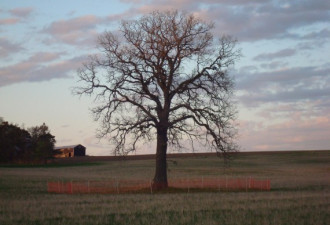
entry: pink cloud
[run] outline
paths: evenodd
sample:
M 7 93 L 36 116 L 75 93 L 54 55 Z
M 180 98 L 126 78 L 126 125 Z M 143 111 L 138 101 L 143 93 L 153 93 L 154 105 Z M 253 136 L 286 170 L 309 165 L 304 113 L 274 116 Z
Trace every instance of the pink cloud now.
M 50 52 L 38 52 L 31 56 L 28 61 L 36 63 L 46 62 L 50 62 L 57 59 L 62 55 L 65 54 L 62 52 L 58 53 Z
M 79 45 L 84 46 L 84 44 L 88 44 L 94 43 L 97 35 L 96 27 L 103 22 L 103 19 L 97 17 L 93 15 L 84 16 L 75 18 L 67 20 L 62 20 L 56 21 L 52 23 L 42 31 L 49 34 L 50 34 L 54 40 L 74 45 Z
M 0 21 L 0 25 L 10 25 L 17 24 L 20 20 L 17 18 L 9 18 L 5 19 L 1 19 Z
M 68 60 L 60 60 L 60 55 L 63 53 L 37 53 L 29 58 L 29 59 L 19 63 L 5 67 L 0 68 L 0 87 L 12 84 L 26 81 L 30 82 L 34 82 L 45 81 L 53 79 L 66 78 L 70 77 L 69 72 L 74 71 L 81 65 L 85 58 L 83 56 L 72 58 Z
M 10 55 L 18 52 L 24 49 L 21 45 L 21 44 L 12 43 L 11 41 L 5 38 L 1 38 L 0 36 L 0 58 L 8 57 Z
M 29 16 L 31 16 L 29 15 L 33 12 L 33 8 L 28 7 L 26 8 L 16 8 L 9 11 L 12 15 L 19 17 L 25 18 Z
M 144 0 L 120 0 L 121 2 L 126 3 L 132 3 L 137 4 L 145 2 Z
M 327 11 L 329 5 L 322 0 L 315 0 L 312 4 L 308 2 L 295 2 L 284 5 L 279 2 L 274 2 L 259 0 L 245 1 L 247 0 L 235 0 L 231 1 L 219 0 L 208 0 L 204 1 L 192 0 L 155 0 L 147 1 L 125 0 L 123 1 L 135 4 L 135 7 L 129 10 L 133 9 L 141 13 L 147 13 L 154 10 L 160 10 L 177 9 L 191 12 L 205 20 L 210 20 L 216 23 L 216 31 L 218 35 L 227 34 L 232 35 L 240 41 L 254 41 L 262 39 L 272 39 L 280 38 L 285 36 L 290 37 L 290 29 L 295 28 L 302 27 L 309 24 L 328 21 L 330 17 Z
M 240 143 L 243 149 L 248 150 L 289 150 L 322 149 L 330 149 L 330 129 L 329 131 L 330 123 L 330 118 L 326 115 L 319 116 L 314 118 L 304 119 L 296 115 L 295 115 L 282 122 L 279 122 L 272 125 L 266 125 L 266 121 L 262 122 L 264 123 L 263 128 L 259 129 L 254 129 L 254 122 L 246 121 L 240 127 Z
M 138 12 L 143 14 L 151 12 L 157 10 L 161 11 L 170 10 L 177 10 L 175 9 L 182 10 L 188 12 L 193 12 L 197 10 L 197 12 L 200 4 L 200 1 L 194 0 L 177 0 L 161 1 L 153 0 L 153 1 L 143 4 L 145 5 L 140 5 L 137 9 Z
M 330 101 L 318 99 L 319 100 L 311 100 L 299 101 L 292 103 L 288 103 L 284 102 L 275 104 L 270 104 L 258 109 L 254 114 L 258 119 L 253 118 L 249 120 L 244 119 L 239 122 L 240 143 L 243 149 L 250 150 L 283 150 L 306 149 L 330 149 L 330 128 Z
M 122 13 L 116 14 L 112 14 L 108 16 L 105 18 L 105 22 L 113 22 L 120 21 L 124 19 L 128 19 L 137 15 L 140 13 L 137 9 L 133 8 L 129 9 L 129 10 Z
M 33 9 L 31 8 L 14 8 L 16 9 L 9 10 L 10 14 L 15 17 L 10 18 L 0 19 L 0 25 L 13 25 L 18 23 L 21 22 L 21 18 L 25 18 L 29 16 L 32 13 Z M 17 18 L 18 17 L 20 18 Z
M 92 15 L 87 15 L 85 16 L 79 17 L 67 20 L 60 20 L 52 23 L 46 30 L 47 30 L 51 33 L 58 34 L 62 34 L 70 32 L 73 30 L 87 30 L 95 27 L 100 20 L 96 16 Z
M 91 39 L 95 40 L 95 35 L 97 35 L 96 28 L 99 24 L 130 18 L 156 10 L 170 10 L 175 9 L 182 10 L 193 13 L 198 16 L 207 21 L 211 20 L 215 22 L 216 26 L 215 32 L 219 35 L 227 34 L 232 35 L 240 41 L 253 41 L 265 38 L 277 38 L 281 35 L 288 35 L 290 29 L 294 27 L 300 27 L 306 24 L 314 23 L 324 21 L 329 18 L 327 14 L 321 6 L 323 3 L 317 0 L 312 11 L 307 3 L 301 4 L 297 12 L 293 10 L 293 5 L 284 9 L 279 3 L 271 3 L 260 0 L 248 1 L 241 0 L 227 1 L 209 0 L 201 2 L 196 0 L 175 0 L 163 1 L 153 0 L 149 1 L 139 0 L 124 0 L 125 3 L 131 3 L 133 7 L 122 13 L 109 15 L 107 18 L 101 18 L 94 15 L 90 15 L 78 17 L 72 19 L 56 21 L 43 30 L 48 33 L 57 41 L 75 45 L 91 44 Z M 280 54 L 294 54 L 294 52 L 280 52 Z M 277 55 L 271 55 L 268 57 L 277 57 Z M 314 12 L 318 9 L 318 13 Z

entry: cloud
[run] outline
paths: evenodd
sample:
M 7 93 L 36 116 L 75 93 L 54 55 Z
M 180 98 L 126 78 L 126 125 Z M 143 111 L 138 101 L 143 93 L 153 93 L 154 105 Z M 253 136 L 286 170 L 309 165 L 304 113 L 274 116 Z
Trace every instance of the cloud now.
M 47 81 L 52 79 L 65 78 L 70 77 L 69 72 L 74 71 L 80 66 L 85 59 L 85 56 L 81 56 L 72 58 L 67 60 L 60 60 L 60 55 L 63 53 L 51 53 L 39 52 L 30 57 L 29 59 L 16 64 L 5 67 L 0 68 L 0 87 L 8 85 L 15 83 L 27 81 L 32 82 Z
M 155 10 L 179 9 L 189 12 L 194 12 L 194 14 L 204 19 L 213 21 L 217 24 L 215 31 L 219 33 L 218 35 L 227 34 L 232 35 L 240 41 L 255 41 L 263 39 L 273 39 L 292 36 L 292 30 L 308 25 L 319 23 L 328 23 L 330 16 L 329 12 L 330 4 L 326 1 L 320 0 L 316 0 L 312 2 L 306 1 L 283 2 L 279 1 L 265 1 L 259 0 L 251 1 L 237 0 L 233 1 L 209 0 L 201 2 L 196 0 L 164 1 L 138 1 L 141 3 L 136 5 L 134 9 L 142 13 L 149 12 Z M 133 3 L 136 1 L 128 1 Z
M 30 16 L 30 14 L 35 10 L 32 8 L 28 7 L 26 8 L 16 8 L 8 11 L 12 14 L 12 15 L 17 17 L 26 18 Z
M 0 26 L 3 25 L 14 25 L 22 21 L 22 19 L 25 19 L 30 16 L 30 15 L 33 11 L 33 9 L 31 8 L 14 8 L 16 9 L 9 10 L 9 13 L 14 17 L 8 18 L 0 19 Z
M 141 0 L 120 0 L 120 2 L 127 3 L 132 3 L 137 4 L 142 3 L 147 1 Z
M 263 39 L 275 39 L 289 37 L 289 32 L 294 29 L 315 23 L 329 21 L 330 17 L 329 13 L 322 8 L 312 9 L 302 4 L 298 10 L 294 4 L 288 8 L 283 8 L 279 5 L 267 2 L 265 3 L 259 3 L 255 5 L 231 6 L 223 8 L 223 6 L 213 7 L 206 12 L 206 15 L 210 15 L 211 19 L 216 21 L 219 25 L 220 31 L 230 34 L 236 37 L 241 41 L 255 41 Z M 315 2 L 316 5 L 322 2 Z M 218 13 L 220 9 L 221 13 Z
M 0 37 L 0 58 L 3 58 L 8 57 L 8 56 L 24 49 L 21 44 L 17 44 L 12 42 L 5 38 Z
M 0 25 L 12 25 L 17 24 L 20 20 L 17 18 L 8 18 L 6 19 L 0 19 Z
M 128 3 L 132 5 L 128 10 L 122 13 L 110 15 L 106 17 L 98 17 L 94 15 L 87 15 L 70 19 L 55 21 L 43 29 L 43 32 L 51 35 L 53 42 L 60 42 L 72 45 L 89 46 L 95 44 L 96 37 L 98 37 L 97 26 L 111 22 L 132 18 L 156 10 L 168 10 L 177 9 L 192 13 L 206 20 L 210 20 L 215 22 L 216 26 L 215 32 L 219 35 L 228 34 L 234 36 L 240 41 L 255 41 L 263 39 L 271 39 L 287 37 L 293 37 L 297 38 L 297 35 L 292 33 L 293 29 L 321 22 L 326 22 L 330 20 L 330 15 L 326 9 L 329 5 L 323 1 L 317 0 L 311 5 L 307 3 L 294 3 L 286 4 L 275 1 L 263 1 L 259 0 L 249 1 L 240 0 L 230 1 L 226 1 L 210 0 L 201 2 L 196 0 L 175 0 L 165 1 L 147 0 L 149 1 L 124 0 L 124 3 Z M 325 30 L 323 35 L 326 36 Z
M 244 106 L 253 107 L 271 102 L 289 102 L 309 99 L 326 98 L 330 95 L 330 67 L 298 67 L 296 68 L 290 68 L 268 72 L 245 72 L 241 71 L 240 74 L 236 75 L 237 79 L 238 99 Z
M 62 55 L 66 53 L 63 52 L 38 52 L 29 58 L 29 61 L 31 61 L 35 63 L 50 62 L 57 59 Z
M 247 82 L 245 84 L 238 82 L 240 87 L 238 97 L 240 105 L 243 110 L 241 114 L 240 129 L 241 136 L 240 141 L 241 146 L 248 150 L 286 150 L 309 149 L 328 149 L 330 145 L 329 137 L 330 133 L 329 126 L 330 128 L 330 68 L 328 64 L 318 67 L 299 67 L 268 72 L 258 72 L 258 70 L 250 70 L 249 75 L 243 79 Z M 252 118 L 245 114 L 243 114 L 247 111 L 253 114 Z
M 275 124 L 265 125 L 265 122 L 261 122 L 257 123 L 253 121 L 241 121 L 240 129 L 241 133 L 240 143 L 244 148 L 246 150 L 293 150 L 316 149 L 329 149 L 330 145 L 329 137 L 330 135 L 330 120 L 329 116 L 321 116 L 305 119 L 300 116 L 298 113 L 292 115 L 283 121 Z
M 303 100 L 304 101 L 307 99 L 317 99 L 324 98 L 330 96 L 330 90 L 326 89 L 311 89 L 304 87 L 306 88 L 296 88 L 293 90 L 287 90 L 279 91 L 275 93 L 269 92 L 262 92 L 258 94 L 254 94 L 241 97 L 240 100 L 246 105 L 258 105 L 276 102 L 291 102 Z
M 45 28 L 44 27 L 43 32 L 49 34 L 53 39 L 55 41 L 61 42 L 72 45 L 79 45 L 82 47 L 87 44 L 95 43 L 95 38 L 97 35 L 96 26 L 105 21 L 101 18 L 97 17 L 93 15 L 85 15 L 87 16 L 77 17 L 72 19 L 55 21 Z
M 278 70 L 263 72 L 259 72 L 258 70 L 254 72 L 247 72 L 241 69 L 236 76 L 239 90 L 246 90 L 251 91 L 256 90 L 257 93 L 261 89 L 270 87 L 267 85 L 277 84 L 280 86 L 290 86 L 293 84 L 297 84 L 301 81 L 307 81 L 307 84 L 310 85 L 309 81 L 313 81 L 315 82 L 321 80 L 325 81 L 330 78 L 330 67 L 327 66 L 323 67 L 315 67 L 311 66 L 307 67 L 299 67 L 283 68 Z
M 259 108 L 255 115 L 261 119 L 268 121 L 276 121 L 280 119 L 296 116 L 306 119 L 312 119 L 318 117 L 322 117 L 330 115 L 330 99 L 316 99 L 300 101 L 292 102 L 280 102 L 264 105 L 264 107 Z
M 319 31 L 315 32 L 311 32 L 307 34 L 301 36 L 301 38 L 306 39 L 330 39 L 330 29 L 324 28 L 326 29 L 323 29 Z
M 292 56 L 297 53 L 295 49 L 284 49 L 277 52 L 271 53 L 265 53 L 258 55 L 255 58 L 254 56 L 254 60 L 263 61 L 267 61 L 279 58 L 282 58 Z
M 274 61 L 270 62 L 262 63 L 260 66 L 261 68 L 271 70 L 280 70 L 278 69 L 283 68 L 287 67 L 288 63 L 289 62 L 277 61 Z

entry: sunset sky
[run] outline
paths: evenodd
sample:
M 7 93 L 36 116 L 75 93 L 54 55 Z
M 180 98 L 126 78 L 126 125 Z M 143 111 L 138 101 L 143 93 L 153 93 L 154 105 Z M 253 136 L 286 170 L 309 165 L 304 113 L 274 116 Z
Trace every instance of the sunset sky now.
M 281 150 L 330 149 L 330 1 L 320 0 L 275 1 L 269 0 L 134 0 L 89 1 L 85 0 L 58 0 L 54 1 L 34 0 L 1 0 L 0 5 L 0 117 L 9 122 L 17 124 L 26 128 L 46 123 L 56 138 L 58 146 L 64 145 L 81 144 L 86 146 L 88 155 L 111 155 L 111 148 L 106 141 L 100 141 L 95 138 L 95 132 L 99 124 L 95 122 L 89 110 L 93 105 L 92 98 L 84 97 L 80 98 L 71 94 L 72 88 L 78 85 L 76 71 L 86 59 L 89 54 L 97 53 L 96 41 L 98 36 L 106 30 L 116 30 L 121 19 L 133 19 L 154 10 L 177 9 L 192 13 L 207 21 L 215 21 L 214 35 L 229 34 L 238 40 L 243 56 L 237 63 L 231 73 L 236 79 L 236 96 L 238 107 L 239 138 L 238 142 L 242 151 L 259 150 Z M 154 153 L 153 148 L 142 148 L 136 154 Z

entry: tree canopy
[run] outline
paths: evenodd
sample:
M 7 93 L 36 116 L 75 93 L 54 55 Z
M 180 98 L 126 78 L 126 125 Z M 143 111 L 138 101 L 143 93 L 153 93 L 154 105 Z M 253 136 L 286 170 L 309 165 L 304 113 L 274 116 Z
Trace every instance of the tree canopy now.
M 0 127 L 0 162 L 18 162 L 16 161 L 25 162 L 47 162 L 47 159 L 52 158 L 55 142 L 55 137 L 51 134 L 47 125 L 43 124 L 40 126 L 31 127 L 26 130 L 16 125 L 10 124 L 2 120 Z

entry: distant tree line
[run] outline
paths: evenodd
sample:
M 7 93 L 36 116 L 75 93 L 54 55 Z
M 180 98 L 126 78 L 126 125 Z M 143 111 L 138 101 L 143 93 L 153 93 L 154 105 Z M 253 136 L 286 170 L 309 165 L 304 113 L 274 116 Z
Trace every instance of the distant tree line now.
M 47 160 L 53 157 L 55 143 L 56 141 L 54 136 L 50 132 L 48 126 L 44 123 L 40 126 L 30 127 L 32 128 L 25 129 L 13 124 L 7 122 L 0 118 L 0 163 L 47 163 Z

